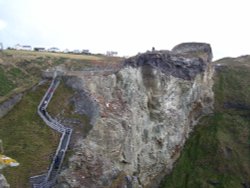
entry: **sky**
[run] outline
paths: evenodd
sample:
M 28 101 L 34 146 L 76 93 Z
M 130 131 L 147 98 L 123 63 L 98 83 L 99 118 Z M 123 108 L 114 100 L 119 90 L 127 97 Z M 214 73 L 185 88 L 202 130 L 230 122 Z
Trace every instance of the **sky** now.
M 119 56 L 131 56 L 149 50 L 153 47 L 157 50 L 165 49 L 170 50 L 176 45 L 183 42 L 203 42 L 210 43 L 212 47 L 215 60 L 224 57 L 234 57 L 242 55 L 250 54 L 250 21 L 249 0 L 0 0 L 0 42 L 6 47 L 12 47 L 17 44 L 26 45 L 30 45 L 33 47 L 57 47 L 63 50 L 67 48 L 71 50 L 78 49 L 88 49 L 94 53 L 104 53 L 111 50 L 117 51 Z

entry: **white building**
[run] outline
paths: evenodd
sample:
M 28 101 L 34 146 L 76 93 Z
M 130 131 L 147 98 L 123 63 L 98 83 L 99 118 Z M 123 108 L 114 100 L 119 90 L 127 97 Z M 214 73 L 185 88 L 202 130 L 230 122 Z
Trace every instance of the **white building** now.
M 22 45 L 19 44 L 15 45 L 14 49 L 19 50 L 24 50 L 31 51 L 32 49 L 33 48 L 29 45 Z

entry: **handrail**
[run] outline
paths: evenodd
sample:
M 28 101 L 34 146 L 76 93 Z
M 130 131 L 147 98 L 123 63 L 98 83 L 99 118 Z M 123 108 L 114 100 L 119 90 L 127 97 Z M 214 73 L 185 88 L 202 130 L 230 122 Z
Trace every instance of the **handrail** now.
M 56 182 L 56 176 L 62 165 L 63 160 L 69 144 L 73 130 L 70 128 L 64 126 L 51 117 L 46 110 L 47 107 L 50 101 L 53 96 L 55 91 L 61 82 L 56 78 L 56 74 L 55 73 L 52 81 L 49 87 L 38 106 L 37 110 L 38 114 L 49 127 L 58 132 L 62 134 L 62 135 L 55 154 L 51 163 L 48 172 L 46 174 L 30 177 L 32 185 L 33 188 L 49 188 L 53 186 Z M 41 179 L 42 175 L 46 177 L 42 180 L 42 182 L 35 183 L 37 179 Z

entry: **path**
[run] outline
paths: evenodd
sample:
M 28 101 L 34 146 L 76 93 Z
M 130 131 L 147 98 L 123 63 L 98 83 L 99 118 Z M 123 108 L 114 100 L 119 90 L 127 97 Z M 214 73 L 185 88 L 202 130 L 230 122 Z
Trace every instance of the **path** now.
M 72 132 L 72 129 L 64 126 L 51 117 L 46 110 L 49 103 L 56 89 L 60 83 L 60 80 L 56 77 L 56 73 L 55 75 L 50 86 L 40 103 L 38 107 L 38 114 L 49 127 L 62 134 L 57 150 L 50 165 L 48 172 L 45 174 L 40 175 L 31 177 L 30 180 L 31 183 L 33 188 L 51 188 L 56 182 L 56 178 L 61 168 L 65 154 L 67 150 L 71 136 Z

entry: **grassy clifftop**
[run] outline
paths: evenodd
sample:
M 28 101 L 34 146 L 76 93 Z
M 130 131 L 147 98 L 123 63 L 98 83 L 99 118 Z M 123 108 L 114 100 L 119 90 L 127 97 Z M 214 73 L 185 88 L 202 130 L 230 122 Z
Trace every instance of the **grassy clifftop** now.
M 180 158 L 177 162 L 173 171 L 164 181 L 161 187 L 167 188 L 188 187 L 192 188 L 199 187 L 242 188 L 250 186 L 250 84 L 250 56 L 246 56 L 238 58 L 227 58 L 214 62 L 217 70 L 214 78 L 215 80 L 214 90 L 215 94 L 215 111 L 213 115 L 203 118 L 192 134 L 185 146 Z
M 82 70 L 95 66 L 105 66 L 109 65 L 116 64 L 122 60 L 118 57 L 111 57 L 92 55 L 70 54 L 43 52 L 24 51 L 10 50 L 0 51 L 0 103 L 2 102 L 14 94 L 24 91 L 29 88 L 40 80 L 42 71 L 55 66 L 62 65 L 68 70 Z

